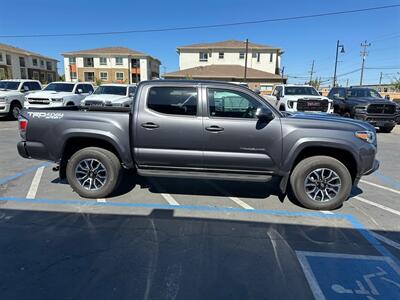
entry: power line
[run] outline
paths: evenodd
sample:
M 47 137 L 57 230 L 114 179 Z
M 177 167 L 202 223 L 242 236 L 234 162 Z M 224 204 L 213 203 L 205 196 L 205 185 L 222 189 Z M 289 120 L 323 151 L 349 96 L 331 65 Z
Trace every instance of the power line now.
M 277 22 L 306 19 L 330 16 L 356 13 L 400 7 L 400 4 L 394 4 L 392 5 L 380 6 L 356 9 L 315 14 L 269 19 L 256 20 L 239 22 L 225 23 L 193 26 L 171 27 L 162 28 L 140 29 L 135 29 L 120 31 L 89 32 L 75 33 L 46 34 L 34 34 L 12 35 L 0 35 L 0 38 L 27 38 L 50 37 L 84 36 L 113 35 L 119 34 L 142 33 L 162 32 L 187 30 L 202 29 L 226 27 L 244 25 L 258 24 L 262 23 Z

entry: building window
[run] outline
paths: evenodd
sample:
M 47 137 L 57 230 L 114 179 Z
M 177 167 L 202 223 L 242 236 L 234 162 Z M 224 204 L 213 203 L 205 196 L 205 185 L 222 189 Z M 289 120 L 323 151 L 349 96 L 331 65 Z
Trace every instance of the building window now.
M 44 61 L 42 60 L 40 61 L 41 67 L 44 67 Z
M 269 61 L 272 62 L 273 60 L 273 53 L 270 53 L 270 57 Z
M 2 63 L 3 59 L 3 55 L 4 54 L 0 53 L 0 60 Z
M 45 81 L 45 73 L 40 73 L 40 80 L 43 84 Z
M 196 88 L 188 87 L 154 87 L 150 89 L 147 100 L 147 105 L 149 109 L 165 114 L 174 115 L 178 115 L 195 116 L 197 113 L 197 107 L 198 97 Z
M 260 59 L 261 53 L 257 53 L 257 62 L 260 62 Z
M 114 73 L 116 74 L 116 80 L 119 81 L 123 81 L 124 79 L 124 73 L 122 72 L 118 72 Z
M 93 59 L 92 57 L 85 57 L 84 60 L 84 67 L 92 67 L 94 66 Z
M 245 53 L 244 52 L 240 52 L 239 55 L 239 59 L 244 59 L 245 57 Z
M 52 63 L 48 61 L 46 61 L 46 66 L 47 70 L 52 70 Z
M 224 52 L 219 52 L 219 59 L 224 59 Z
M 38 66 L 38 60 L 35 58 L 33 58 L 32 61 L 32 65 L 34 66 Z
M 104 81 L 107 81 L 108 79 L 108 72 L 100 72 L 100 79 Z
M 252 52 L 252 58 L 257 58 L 257 53 L 256 52 Z
M 84 80 L 90 82 L 94 82 L 94 72 L 84 72 Z
M 35 71 L 33 71 L 32 75 L 32 79 L 37 80 L 39 80 L 39 72 Z
M 107 65 L 107 58 L 105 57 L 100 57 L 100 65 Z
M 123 65 L 123 58 L 121 57 L 116 57 L 115 60 L 116 65 Z
M 24 57 L 19 57 L 19 61 L 20 67 L 25 67 L 25 61 Z
M 53 80 L 53 74 L 51 73 L 47 73 L 47 80 L 48 82 L 52 82 Z
M 69 64 L 76 64 L 76 58 L 74 57 L 69 57 Z
M 72 80 L 76 80 L 77 78 L 77 73 L 75 72 L 70 72 L 71 81 Z
M 11 60 L 11 56 L 7 54 L 6 55 L 6 63 L 7 65 L 11 65 L 12 64 Z
M 199 55 L 199 61 L 202 61 L 207 62 L 208 60 L 208 53 L 204 52 L 200 52 Z

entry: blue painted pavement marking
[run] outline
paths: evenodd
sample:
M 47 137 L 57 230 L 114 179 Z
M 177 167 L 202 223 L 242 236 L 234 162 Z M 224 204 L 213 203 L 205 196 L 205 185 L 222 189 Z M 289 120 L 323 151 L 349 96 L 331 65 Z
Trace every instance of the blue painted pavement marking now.
M 376 256 L 354 255 L 345 254 L 312 252 L 300 252 L 296 252 L 311 289 L 316 299 L 383 299 L 387 300 L 392 299 L 400 299 L 400 272 L 399 268 L 390 257 Z
M 43 166 L 47 167 L 48 166 L 51 164 L 48 162 L 46 162 L 30 168 L 24 170 L 18 173 L 6 177 L 0 178 L 0 185 L 2 185 L 20 177 L 27 174 L 31 173 L 35 171 L 39 168 Z

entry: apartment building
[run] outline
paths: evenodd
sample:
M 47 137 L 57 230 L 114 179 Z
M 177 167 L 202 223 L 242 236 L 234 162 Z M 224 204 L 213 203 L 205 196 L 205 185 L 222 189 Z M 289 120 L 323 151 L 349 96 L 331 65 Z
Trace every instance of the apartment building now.
M 218 80 L 240 82 L 246 81 L 251 88 L 260 88 L 264 90 L 270 88 L 275 84 L 287 81 L 280 74 L 281 56 L 284 52 L 280 48 L 248 42 L 247 61 L 246 78 L 245 80 L 246 50 L 246 41 L 229 40 L 220 42 L 196 44 L 178 47 L 177 52 L 179 56 L 179 71 L 168 73 L 163 76 L 166 78 L 188 78 L 197 79 Z
M 43 83 L 46 83 L 58 80 L 57 65 L 58 61 L 56 59 L 44 56 L 30 51 L 5 44 L 0 43 L 0 79 L 32 79 L 39 80 Z
M 159 77 L 159 73 L 160 61 L 144 53 L 133 50 L 123 47 L 106 47 L 86 50 L 74 51 L 63 53 L 64 59 L 65 81 L 88 81 L 93 82 L 100 81 L 103 83 L 134 83 Z

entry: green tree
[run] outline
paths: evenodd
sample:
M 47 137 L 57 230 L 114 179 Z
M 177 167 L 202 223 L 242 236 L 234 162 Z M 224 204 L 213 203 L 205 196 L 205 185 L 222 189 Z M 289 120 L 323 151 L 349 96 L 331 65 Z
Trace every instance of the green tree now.
M 309 81 L 309 83 L 308 84 L 312 86 L 316 89 L 318 90 L 319 89 L 321 84 L 321 80 L 317 78 L 318 79 L 316 79 Z

